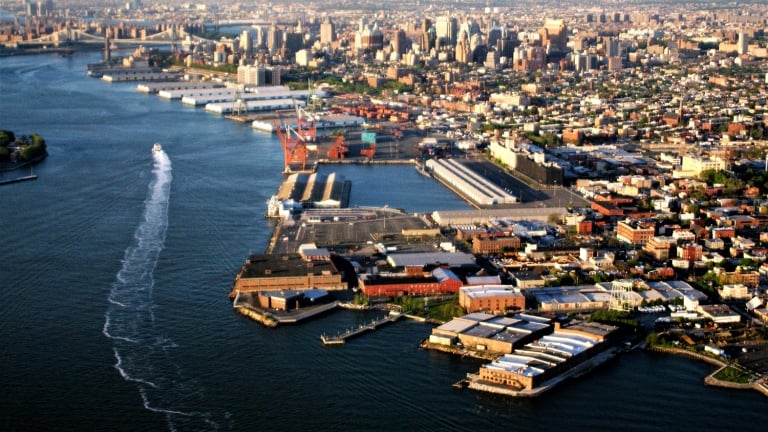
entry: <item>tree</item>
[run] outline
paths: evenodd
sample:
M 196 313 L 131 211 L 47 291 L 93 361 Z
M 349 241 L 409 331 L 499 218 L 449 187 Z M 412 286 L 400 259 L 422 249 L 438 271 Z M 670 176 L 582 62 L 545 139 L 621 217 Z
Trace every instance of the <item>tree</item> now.
M 11 131 L 4 130 L 0 130 L 0 147 L 4 147 L 11 143 L 15 141 L 15 136 L 13 132 Z
M 45 141 L 42 137 L 37 134 L 33 134 L 30 138 L 31 143 L 25 147 L 21 150 L 19 155 L 21 160 L 30 160 L 42 155 L 46 154 L 46 145 Z

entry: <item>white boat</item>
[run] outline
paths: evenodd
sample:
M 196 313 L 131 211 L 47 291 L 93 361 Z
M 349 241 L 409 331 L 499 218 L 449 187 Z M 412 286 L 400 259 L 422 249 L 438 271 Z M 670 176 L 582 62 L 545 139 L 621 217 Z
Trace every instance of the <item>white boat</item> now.
M 162 152 L 162 148 L 161 144 L 157 143 L 155 143 L 152 149 L 153 153 Z

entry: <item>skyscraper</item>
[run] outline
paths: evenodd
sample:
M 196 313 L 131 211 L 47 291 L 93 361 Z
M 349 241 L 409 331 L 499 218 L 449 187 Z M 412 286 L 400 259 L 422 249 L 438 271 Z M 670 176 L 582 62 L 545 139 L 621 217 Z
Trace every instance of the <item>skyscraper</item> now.
M 469 40 L 468 36 L 466 32 L 463 31 L 459 33 L 459 39 L 456 45 L 455 52 L 455 58 L 457 62 L 462 63 L 470 63 L 471 59 L 471 52 Z
M 397 53 L 401 55 L 406 53 L 408 48 L 407 44 L 406 33 L 401 29 L 399 29 L 394 32 L 392 39 L 393 50 Z
M 748 51 L 748 37 L 744 32 L 740 32 L 738 35 L 737 48 L 737 52 L 739 55 L 746 54 Z
M 251 34 L 249 30 L 244 30 L 240 37 L 239 46 L 240 50 L 244 52 L 246 55 L 250 55 L 252 53 L 253 43 L 253 39 Z
M 440 45 L 448 44 L 452 47 L 456 45 L 457 41 L 458 27 L 457 19 L 455 17 L 445 16 L 441 16 L 436 19 L 435 27 L 437 38 L 442 40 Z
M 282 30 L 278 28 L 275 24 L 272 24 L 269 29 L 267 36 L 267 48 L 270 54 L 277 54 L 282 47 L 283 43 L 283 34 Z
M 335 25 L 327 16 L 320 26 L 320 42 L 324 44 L 328 44 L 334 42 L 336 39 L 336 34 Z
M 428 52 L 435 47 L 436 35 L 435 29 L 432 26 L 431 20 L 424 18 L 421 23 L 421 31 L 419 43 L 419 47 L 420 51 L 424 52 Z
M 547 19 L 543 27 L 539 31 L 540 38 L 542 46 L 550 45 L 550 49 L 557 51 L 564 52 L 566 49 L 566 45 L 568 40 L 567 29 L 563 19 Z

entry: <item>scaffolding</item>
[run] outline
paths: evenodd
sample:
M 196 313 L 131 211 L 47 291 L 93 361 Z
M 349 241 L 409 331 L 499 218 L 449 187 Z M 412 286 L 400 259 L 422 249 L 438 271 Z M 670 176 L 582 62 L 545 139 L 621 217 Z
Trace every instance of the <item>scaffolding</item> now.
M 612 287 L 610 292 L 611 296 L 610 300 L 609 309 L 611 310 L 627 312 L 632 310 L 633 289 L 635 285 L 635 280 L 618 280 L 612 282 Z

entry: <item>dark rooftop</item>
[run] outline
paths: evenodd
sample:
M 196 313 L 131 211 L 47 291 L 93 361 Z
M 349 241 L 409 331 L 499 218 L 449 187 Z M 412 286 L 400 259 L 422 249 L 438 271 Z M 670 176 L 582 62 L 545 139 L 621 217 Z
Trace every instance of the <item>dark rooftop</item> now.
M 278 277 L 305 276 L 310 273 L 314 275 L 321 275 L 329 272 L 332 274 L 338 273 L 330 262 L 322 261 L 305 262 L 299 254 L 282 254 L 280 255 L 251 255 L 244 265 L 240 277 L 243 278 Z

